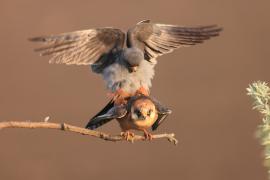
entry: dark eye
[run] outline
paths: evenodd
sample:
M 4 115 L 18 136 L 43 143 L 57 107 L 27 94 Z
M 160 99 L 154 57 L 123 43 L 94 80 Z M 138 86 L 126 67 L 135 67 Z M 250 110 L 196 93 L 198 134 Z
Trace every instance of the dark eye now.
M 149 111 L 148 109 L 147 116 L 150 116 L 152 112 L 152 109 L 150 109 Z
M 141 116 L 141 112 L 137 109 L 133 112 L 139 117 Z

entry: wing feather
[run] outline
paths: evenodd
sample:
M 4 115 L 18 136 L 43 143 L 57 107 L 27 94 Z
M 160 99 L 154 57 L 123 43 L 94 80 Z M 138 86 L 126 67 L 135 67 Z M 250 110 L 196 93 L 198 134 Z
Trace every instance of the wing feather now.
M 159 24 L 150 23 L 150 21 L 142 21 L 134 27 L 129 30 L 127 36 L 127 47 L 136 47 L 144 51 L 146 60 L 150 60 L 162 55 L 172 52 L 175 49 L 182 47 L 187 47 L 201 43 L 213 37 L 218 36 L 222 28 L 220 28 L 215 25 L 206 26 L 188 27 L 179 26 L 175 25 Z
M 51 57 L 49 61 L 50 63 L 63 64 L 89 65 L 96 63 L 101 57 L 104 57 L 104 55 L 119 51 L 123 48 L 125 39 L 125 34 L 121 30 L 113 28 L 100 28 L 96 29 L 93 29 L 78 31 L 56 35 L 47 36 L 43 36 L 31 38 L 28 40 L 35 42 L 40 42 L 45 46 L 43 46 L 34 50 L 40 53 L 41 56 L 46 56 L 50 55 Z M 106 63 L 106 61 L 104 60 L 101 62 Z
M 152 130 L 155 131 L 164 121 L 172 112 L 171 110 L 163 105 L 158 101 L 154 98 L 153 97 L 151 98 L 157 109 L 158 113 L 158 117 L 154 124 L 152 126 Z

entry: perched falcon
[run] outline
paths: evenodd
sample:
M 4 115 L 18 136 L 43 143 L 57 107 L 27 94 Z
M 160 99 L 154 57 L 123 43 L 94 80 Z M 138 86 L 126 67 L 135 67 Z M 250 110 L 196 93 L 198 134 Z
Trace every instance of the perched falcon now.
M 119 123 L 123 133 L 122 134 L 128 141 L 134 134 L 129 131 L 133 129 L 136 130 L 143 131 L 146 139 L 152 140 L 152 135 L 146 129 L 152 128 L 153 131 L 157 129 L 157 128 L 163 121 L 171 112 L 171 110 L 161 105 L 158 101 L 154 99 L 149 96 L 141 95 L 138 95 L 130 97 L 126 104 L 114 105 L 107 108 L 101 112 L 96 116 L 90 120 L 86 127 L 89 129 L 93 129 L 97 128 L 115 118 Z
M 35 37 L 30 39 L 31 41 L 44 43 L 44 46 L 35 50 L 42 56 L 51 55 L 49 63 L 84 65 L 90 65 L 93 72 L 101 74 L 106 82 L 107 87 L 113 96 L 114 104 L 122 104 L 127 102 L 126 98 L 133 96 L 137 94 L 149 95 L 149 89 L 151 86 L 151 81 L 154 75 L 154 67 L 156 63 L 156 58 L 164 54 L 169 53 L 178 48 L 191 46 L 203 42 L 212 37 L 218 36 L 222 29 L 214 25 L 206 26 L 188 27 L 173 25 L 151 23 L 148 19 L 138 23 L 133 27 L 128 30 L 126 34 L 122 31 L 118 29 L 109 27 L 78 31 L 56 35 Z

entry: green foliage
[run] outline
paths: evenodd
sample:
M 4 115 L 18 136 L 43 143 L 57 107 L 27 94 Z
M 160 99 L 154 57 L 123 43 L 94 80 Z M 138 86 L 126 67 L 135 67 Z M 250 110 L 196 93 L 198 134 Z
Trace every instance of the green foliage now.
M 258 127 L 257 133 L 257 137 L 261 140 L 261 144 L 265 147 L 264 156 L 265 154 L 265 164 L 268 169 L 269 178 L 270 180 L 270 109 L 269 105 L 270 95 L 270 89 L 265 82 L 258 81 L 251 84 L 247 89 L 248 93 L 247 94 L 252 97 L 254 101 L 253 105 L 253 109 L 255 109 L 259 111 L 262 115 L 262 122 Z

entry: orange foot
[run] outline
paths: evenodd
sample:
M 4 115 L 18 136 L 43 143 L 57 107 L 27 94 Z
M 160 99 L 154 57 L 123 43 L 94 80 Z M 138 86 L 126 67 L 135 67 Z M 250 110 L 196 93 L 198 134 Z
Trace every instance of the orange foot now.
M 108 95 L 109 97 L 114 99 L 115 104 L 118 105 L 126 104 L 127 102 L 127 98 L 131 96 L 131 94 L 124 91 L 125 90 L 119 89 L 115 91 L 116 92 L 110 93 Z
M 134 138 L 135 134 L 129 131 L 124 131 L 126 132 L 121 132 L 121 136 L 126 140 L 132 142 L 134 141 Z
M 152 140 L 153 139 L 153 135 L 148 132 L 148 131 L 144 129 L 143 132 L 144 132 L 145 140 Z
M 138 95 L 142 95 L 149 96 L 150 94 L 148 90 L 142 86 L 136 91 L 136 93 L 134 94 Z

